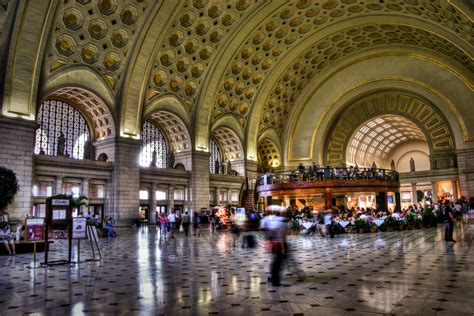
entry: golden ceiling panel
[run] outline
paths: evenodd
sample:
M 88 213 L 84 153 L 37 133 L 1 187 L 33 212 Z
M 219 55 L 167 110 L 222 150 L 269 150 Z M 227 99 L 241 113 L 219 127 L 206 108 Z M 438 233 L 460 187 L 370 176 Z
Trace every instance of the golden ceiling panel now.
M 241 92 L 241 87 L 253 87 L 257 91 L 276 63 L 290 50 L 301 43 L 319 29 L 326 27 L 330 24 L 353 18 L 362 14 L 366 15 L 395 14 L 412 17 L 440 25 L 468 41 L 472 41 L 472 23 L 463 15 L 448 3 L 444 1 L 431 2 L 414 0 L 406 1 L 367 2 L 362 0 L 330 1 L 321 2 L 320 1 L 291 1 L 256 27 L 254 32 L 248 35 L 246 42 L 234 54 L 233 59 L 226 72 L 220 88 L 216 92 L 214 120 L 220 115 L 232 112 L 245 121 L 250 110 L 240 113 L 240 104 L 247 103 L 251 108 L 256 94 L 249 98 Z M 437 44 L 442 44 L 441 50 L 450 55 L 456 49 L 444 40 L 432 41 L 433 36 L 426 31 L 418 30 L 419 36 L 427 40 L 420 43 L 411 33 L 414 29 L 410 27 L 396 29 L 392 26 L 386 24 L 382 29 L 369 26 L 342 36 L 337 34 L 320 42 L 311 58 L 315 66 L 313 71 L 304 63 L 295 63 L 292 69 L 301 71 L 306 79 L 310 79 L 318 72 L 327 67 L 344 55 L 379 45 L 421 45 L 428 49 L 438 50 Z M 290 90 L 295 89 L 301 91 L 306 84 L 298 79 L 288 78 L 291 89 L 286 87 L 286 82 L 282 87 L 278 87 L 281 91 L 278 95 L 287 99 L 283 104 L 276 101 L 273 112 L 283 113 L 273 120 L 277 123 L 285 122 L 284 116 L 288 113 L 287 102 L 294 102 L 296 95 Z M 465 56 L 457 55 L 463 63 L 471 62 Z M 407 34 L 406 38 L 400 39 L 399 32 Z M 270 123 L 269 115 L 264 115 L 263 119 Z M 252 78 L 260 78 L 256 83 Z
M 190 110 L 197 96 L 202 82 L 213 56 L 222 44 L 224 35 L 235 29 L 236 24 L 247 14 L 251 12 L 251 8 L 255 5 L 255 0 L 234 0 L 230 1 L 210 0 L 188 0 L 172 26 L 168 31 L 168 40 L 163 42 L 156 56 L 153 69 L 149 81 L 148 91 L 155 92 L 146 94 L 156 96 L 166 92 L 173 91 Z
M 153 113 L 150 118 L 154 122 L 163 130 L 166 132 L 167 138 L 174 152 L 178 152 L 187 151 L 191 150 L 191 139 L 188 131 L 183 121 L 177 116 L 169 112 L 163 111 L 158 111 L 160 112 Z
M 277 167 L 281 165 L 281 156 L 278 148 L 274 142 L 267 138 L 265 138 L 260 141 L 258 145 L 258 149 L 259 163 L 262 169 L 267 170 L 273 167 Z
M 49 49 L 49 53 L 46 61 L 47 73 L 52 73 L 64 65 L 83 64 L 91 66 L 106 79 L 112 89 L 116 87 L 126 63 L 129 49 L 136 37 L 136 31 L 140 29 L 145 18 L 146 8 L 154 3 L 149 0 L 126 0 L 122 1 L 112 0 L 103 0 L 95 1 L 80 0 L 76 1 L 67 1 L 60 7 L 55 26 L 52 45 Z
M 299 56 L 281 77 L 273 89 L 267 100 L 262 117 L 260 131 L 272 127 L 281 135 L 286 124 L 286 116 L 306 85 L 320 72 L 334 62 L 352 53 L 380 46 L 398 48 L 402 46 L 420 46 L 437 52 L 457 61 L 468 69 L 474 72 L 474 63 L 472 59 L 456 46 L 430 32 L 412 27 L 387 24 L 362 26 L 341 31 L 318 42 Z M 275 125 L 274 121 L 280 122 L 280 125 Z M 269 120 L 276 117 L 280 119 Z

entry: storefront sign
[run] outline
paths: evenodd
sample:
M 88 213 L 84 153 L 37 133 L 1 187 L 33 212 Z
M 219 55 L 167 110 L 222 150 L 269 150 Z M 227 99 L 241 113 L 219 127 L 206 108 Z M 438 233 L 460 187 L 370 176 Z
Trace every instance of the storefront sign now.
M 52 199 L 52 205 L 55 206 L 69 206 L 70 202 L 70 200 L 68 199 Z
M 27 218 L 26 221 L 27 236 L 27 240 L 32 241 L 40 241 L 44 240 L 44 218 Z
M 86 227 L 87 223 L 86 222 L 86 218 L 82 217 L 75 217 L 77 218 L 73 218 L 72 225 L 72 238 L 75 239 L 79 239 L 86 238 Z

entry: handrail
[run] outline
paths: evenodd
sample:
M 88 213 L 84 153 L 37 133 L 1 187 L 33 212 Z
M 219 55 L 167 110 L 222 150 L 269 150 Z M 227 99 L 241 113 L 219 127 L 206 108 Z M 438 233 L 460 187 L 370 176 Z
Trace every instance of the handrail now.
M 278 172 L 274 173 L 268 173 L 261 175 L 257 178 L 257 186 L 258 186 L 282 183 L 297 182 L 336 180 L 386 180 L 399 181 L 399 173 L 395 170 L 376 168 L 331 167 L 330 167 L 310 166 L 309 168 L 299 167 L 298 170 Z

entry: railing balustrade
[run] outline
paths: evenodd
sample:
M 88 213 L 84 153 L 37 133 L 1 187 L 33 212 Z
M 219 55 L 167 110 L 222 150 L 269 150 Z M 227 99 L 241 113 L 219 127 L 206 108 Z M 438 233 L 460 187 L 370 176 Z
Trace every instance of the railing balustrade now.
M 305 181 L 316 181 L 339 180 L 386 180 L 399 181 L 399 173 L 395 170 L 376 168 L 328 167 L 312 167 L 304 169 L 300 168 L 297 170 L 274 173 L 267 173 L 258 177 L 257 182 L 257 186 L 266 185 Z

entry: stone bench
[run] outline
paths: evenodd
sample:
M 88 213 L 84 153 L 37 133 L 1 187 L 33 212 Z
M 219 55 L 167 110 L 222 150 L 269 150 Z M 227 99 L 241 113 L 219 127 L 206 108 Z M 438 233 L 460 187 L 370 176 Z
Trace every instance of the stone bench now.
M 15 241 L 15 250 L 16 254 L 33 253 L 34 251 L 34 243 L 30 241 L 22 240 L 20 241 Z M 45 243 L 46 242 L 42 241 L 40 242 L 36 242 L 36 252 L 44 252 L 45 248 Z M 4 255 L 8 255 L 8 252 L 2 240 L 0 243 L 0 256 Z

